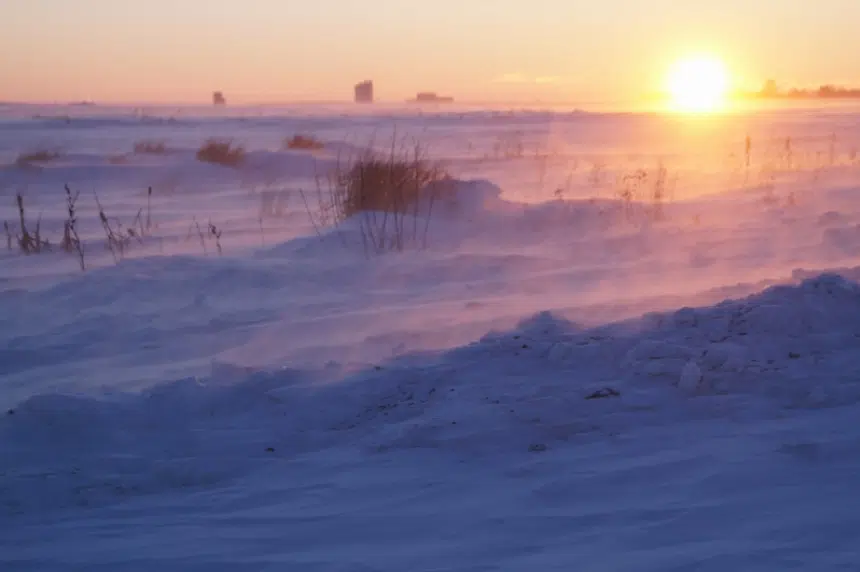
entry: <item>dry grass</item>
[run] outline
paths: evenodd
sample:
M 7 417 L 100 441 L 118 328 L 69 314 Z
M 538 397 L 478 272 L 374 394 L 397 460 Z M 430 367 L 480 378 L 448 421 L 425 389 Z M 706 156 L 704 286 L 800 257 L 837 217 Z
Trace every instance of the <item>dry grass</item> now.
M 37 254 L 51 250 L 51 245 L 49 241 L 42 239 L 41 232 L 41 214 L 37 219 L 34 232 L 32 234 L 28 229 L 27 219 L 24 198 L 19 192 L 16 196 L 16 205 L 18 210 L 19 220 L 20 234 L 15 236 L 15 241 L 23 254 Z M 7 247 L 9 244 L 8 237 L 11 236 L 11 231 L 4 221 L 4 226 L 7 236 Z
M 374 211 L 378 212 L 401 213 L 409 212 L 420 200 L 429 186 L 446 178 L 444 171 L 419 157 L 381 157 L 368 154 L 344 170 L 337 172 L 335 181 L 337 190 L 342 199 L 342 213 L 345 219 L 361 212 Z
M 167 153 L 167 145 L 162 141 L 154 141 L 145 140 L 134 143 L 133 150 L 135 154 L 163 155 Z
M 228 140 L 208 139 L 197 152 L 196 156 L 199 161 L 235 168 L 240 166 L 245 161 L 246 155 L 245 148 Z
M 82 272 L 86 270 L 85 253 L 84 247 L 77 230 L 77 214 L 76 204 L 80 194 L 80 191 L 73 193 L 67 184 L 65 187 L 67 201 L 66 204 L 68 216 L 64 224 L 63 238 L 61 242 L 61 248 L 68 253 L 76 252 L 80 266 Z
M 318 204 L 315 211 L 304 198 L 314 226 L 336 226 L 350 218 L 356 218 L 366 254 L 378 254 L 389 251 L 401 251 L 410 246 L 426 247 L 427 234 L 433 207 L 440 194 L 449 188 L 450 176 L 439 166 L 426 159 L 420 144 L 410 148 L 402 147 L 398 153 L 393 146 L 390 154 L 383 155 L 370 150 L 347 162 L 339 161 L 333 172 L 326 178 L 318 180 L 317 194 Z
M 291 138 L 286 140 L 284 145 L 287 149 L 294 150 L 320 150 L 324 148 L 324 144 L 319 140 L 312 136 L 297 134 Z
M 20 154 L 16 161 L 16 165 L 23 167 L 33 166 L 34 165 L 53 161 L 59 158 L 60 154 L 56 151 L 44 150 L 34 150 L 36 151 L 25 152 Z

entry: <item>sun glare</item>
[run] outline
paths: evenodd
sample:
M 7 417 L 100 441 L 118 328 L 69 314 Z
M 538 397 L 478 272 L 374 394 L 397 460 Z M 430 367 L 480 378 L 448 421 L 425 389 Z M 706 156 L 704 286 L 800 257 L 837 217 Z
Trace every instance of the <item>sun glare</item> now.
M 673 109 L 686 112 L 710 112 L 722 109 L 725 104 L 728 87 L 728 76 L 724 64 L 718 59 L 706 56 L 698 56 L 684 59 L 676 62 L 670 71 L 668 78 L 668 89 Z

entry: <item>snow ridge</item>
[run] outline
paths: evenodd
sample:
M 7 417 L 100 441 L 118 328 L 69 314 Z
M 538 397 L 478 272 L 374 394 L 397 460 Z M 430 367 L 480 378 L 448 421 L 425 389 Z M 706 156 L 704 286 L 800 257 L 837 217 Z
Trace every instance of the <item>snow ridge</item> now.
M 118 502 L 125 498 L 179 488 L 209 487 L 246 473 L 272 453 L 292 456 L 333 447 L 356 446 L 367 451 L 424 450 L 472 457 L 541 450 L 561 442 L 582 441 L 685 420 L 752 415 L 775 416 L 780 409 L 838 407 L 860 401 L 860 384 L 852 373 L 860 333 L 860 285 L 835 274 L 822 274 L 791 286 L 775 286 L 753 296 L 701 308 L 687 308 L 585 330 L 549 312 L 536 315 L 513 330 L 489 334 L 478 341 L 450 351 L 403 357 L 353 374 L 344 374 L 336 363 L 321 371 L 254 371 L 216 363 L 209 378 L 174 381 L 136 394 L 117 394 L 98 397 L 43 395 L 30 398 L 7 412 L 0 421 L 0 472 L 5 476 L 0 505 L 15 513 Z

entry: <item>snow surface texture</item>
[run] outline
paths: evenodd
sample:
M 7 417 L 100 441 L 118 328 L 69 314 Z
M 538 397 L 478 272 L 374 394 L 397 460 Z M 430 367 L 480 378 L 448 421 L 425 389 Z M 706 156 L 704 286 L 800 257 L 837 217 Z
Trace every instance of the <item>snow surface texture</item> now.
M 484 112 L 424 114 L 399 110 L 351 116 L 329 109 L 138 114 L 119 109 L 12 108 L 0 108 L 0 217 L 14 223 L 18 191 L 52 242 L 62 235 L 64 183 L 82 191 L 78 208 L 89 271 L 81 274 L 74 257 L 61 252 L 0 257 L 0 489 L 0 570 L 58 570 L 854 570 L 860 557 L 857 478 L 860 473 L 860 285 L 860 170 L 856 113 L 824 110 L 691 120 L 660 116 Z M 307 214 L 318 176 L 395 126 L 399 135 L 420 140 L 458 179 L 454 194 L 432 214 L 424 248 L 367 256 L 356 221 L 315 229 Z M 104 247 L 92 191 L 111 217 L 128 225 L 145 206 L 150 185 L 152 228 L 117 265 Z M 197 162 L 194 151 L 209 136 L 232 137 L 247 146 L 248 160 L 238 170 Z M 327 145 L 321 152 L 283 151 L 280 142 L 295 133 L 311 133 Z M 674 183 L 659 212 L 649 194 L 661 163 Z M 58 148 L 60 157 L 40 165 L 14 164 L 20 151 Z M 649 174 L 630 207 L 618 197 L 639 168 Z M 194 223 L 221 227 L 222 256 L 212 239 L 199 240 Z M 163 139 L 165 154 L 133 154 L 134 142 Z M 743 141 L 749 132 L 754 142 L 750 169 L 745 168 Z

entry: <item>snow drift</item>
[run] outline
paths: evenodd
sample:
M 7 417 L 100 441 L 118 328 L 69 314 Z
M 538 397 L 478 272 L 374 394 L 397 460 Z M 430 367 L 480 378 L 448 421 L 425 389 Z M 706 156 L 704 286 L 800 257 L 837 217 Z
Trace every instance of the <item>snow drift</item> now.
M 444 454 L 490 456 L 629 432 L 686 419 L 757 414 L 775 418 L 783 408 L 843 407 L 860 401 L 860 386 L 852 372 L 860 330 L 860 284 L 827 273 L 791 286 L 776 286 L 752 297 L 702 308 L 688 308 L 594 328 L 583 328 L 544 312 L 511 331 L 493 333 L 470 345 L 440 353 L 407 356 L 348 375 L 335 365 L 326 370 L 251 371 L 226 365 L 214 366 L 210 376 L 167 383 L 136 394 L 117 394 L 100 397 L 35 396 L 10 409 L 0 422 L 0 473 L 6 475 L 0 503 L 14 513 L 98 505 L 177 488 L 210 487 L 252 470 L 272 450 L 287 456 L 354 445 L 370 450 L 429 449 Z M 755 395 L 754 401 L 738 402 L 738 395 Z

